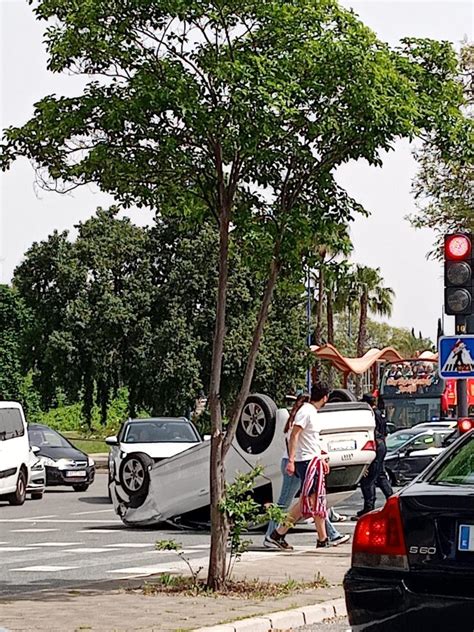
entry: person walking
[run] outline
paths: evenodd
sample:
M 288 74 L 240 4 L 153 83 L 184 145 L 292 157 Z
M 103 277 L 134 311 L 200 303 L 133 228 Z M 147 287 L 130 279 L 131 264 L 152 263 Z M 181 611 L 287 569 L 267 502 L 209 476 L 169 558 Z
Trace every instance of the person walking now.
M 387 500 L 394 493 L 384 468 L 384 460 L 387 452 L 386 443 L 386 438 L 388 434 L 386 421 L 381 412 L 377 407 L 377 402 L 376 397 L 368 393 L 363 396 L 362 401 L 368 403 L 374 411 L 375 421 L 375 433 L 376 455 L 374 460 L 370 465 L 366 474 L 361 481 L 361 489 L 364 501 L 363 508 L 351 519 L 356 520 L 363 515 L 374 509 L 376 500 L 376 488 L 379 487 Z
M 317 548 L 323 548 L 331 546 L 326 529 L 327 510 L 326 506 L 325 483 L 324 479 L 329 470 L 329 465 L 321 454 L 320 442 L 318 412 L 328 401 L 329 389 L 325 382 L 317 382 L 311 389 L 310 402 L 302 404 L 295 416 L 288 444 L 288 461 L 285 472 L 291 477 L 296 475 L 299 479 L 300 485 L 300 498 L 291 508 L 288 515 L 290 523 L 294 525 L 303 517 L 313 516 L 318 536 Z M 284 550 L 293 550 L 284 537 L 290 528 L 281 524 L 265 537 L 267 543 Z
M 280 494 L 277 504 L 282 510 L 287 510 L 290 506 L 301 486 L 300 479 L 295 475 L 288 474 L 287 467 L 289 459 L 288 452 L 288 448 L 289 440 L 294 423 L 296 415 L 303 405 L 309 402 L 310 398 L 306 392 L 298 395 L 290 413 L 284 428 L 285 444 L 285 450 L 281 461 L 282 483 Z M 350 539 L 350 535 L 341 534 L 334 526 L 330 519 L 332 508 L 326 522 L 326 530 L 329 541 L 332 546 L 337 546 L 346 542 Z M 263 543 L 266 548 L 283 548 L 277 545 L 271 540 L 271 536 L 278 526 L 274 520 L 270 520 L 268 525 Z M 284 542 L 283 545 L 287 551 L 293 549 L 283 537 Z M 337 520 L 345 517 L 335 514 Z

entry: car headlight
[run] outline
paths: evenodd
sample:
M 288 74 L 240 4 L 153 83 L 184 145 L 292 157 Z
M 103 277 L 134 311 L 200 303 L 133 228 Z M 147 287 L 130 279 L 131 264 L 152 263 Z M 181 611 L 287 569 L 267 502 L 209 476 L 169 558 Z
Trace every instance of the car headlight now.
M 42 459 L 38 459 L 31 467 L 31 471 L 39 471 L 43 470 L 44 466 L 44 462 Z
M 40 460 L 43 464 L 45 466 L 57 468 L 58 466 L 58 464 L 52 459 L 48 457 L 43 457 L 45 456 L 41 457 L 40 456 Z
M 88 457 L 88 466 L 91 467 L 95 465 L 95 464 L 94 460 L 90 457 Z

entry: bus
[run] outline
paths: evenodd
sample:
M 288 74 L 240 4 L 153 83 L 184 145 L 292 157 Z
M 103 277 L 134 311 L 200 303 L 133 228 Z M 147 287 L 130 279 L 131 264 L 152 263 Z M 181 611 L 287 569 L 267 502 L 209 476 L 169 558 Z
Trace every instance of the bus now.
M 455 380 L 444 380 L 438 375 L 438 360 L 417 358 L 394 362 L 386 363 L 382 371 L 379 394 L 379 407 L 384 410 L 387 421 L 392 429 L 407 428 L 420 423 L 445 419 L 457 419 L 456 387 Z M 470 379 L 468 383 L 468 415 L 474 417 L 474 380 Z

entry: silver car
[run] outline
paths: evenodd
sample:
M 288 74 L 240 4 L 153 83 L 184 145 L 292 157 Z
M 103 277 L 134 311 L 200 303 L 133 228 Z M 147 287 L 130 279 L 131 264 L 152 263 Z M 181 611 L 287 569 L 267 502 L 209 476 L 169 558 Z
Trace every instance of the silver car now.
M 46 482 L 46 475 L 45 466 L 43 460 L 35 454 L 35 453 L 30 447 L 29 466 L 30 473 L 27 490 L 33 500 L 39 500 L 43 498 Z

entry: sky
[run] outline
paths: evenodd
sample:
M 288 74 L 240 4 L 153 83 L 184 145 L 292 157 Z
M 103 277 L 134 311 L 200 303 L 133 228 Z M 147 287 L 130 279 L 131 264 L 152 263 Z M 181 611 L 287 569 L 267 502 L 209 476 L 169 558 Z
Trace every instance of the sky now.
M 383 168 L 373 168 L 362 162 L 348 164 L 338 171 L 338 180 L 371 214 L 369 218 L 358 217 L 351 227 L 351 235 L 354 245 L 353 262 L 380 268 L 386 285 L 393 288 L 396 294 L 392 317 L 387 322 L 393 325 L 411 328 L 435 339 L 438 318 L 442 316 L 443 286 L 441 264 L 425 259 L 434 239 L 432 230 L 414 230 L 404 217 L 416 210 L 410 187 L 417 169 L 409 142 L 401 141 L 385 156 Z M 27 248 L 34 242 L 44 239 L 55 230 L 74 230 L 74 225 L 90 217 L 98 206 L 109 206 L 114 199 L 90 186 L 83 187 L 68 195 L 46 192 L 36 187 L 34 172 L 28 161 L 20 158 L 6 174 L 0 175 L 0 282 L 8 283 Z M 32 115 L 34 103 L 49 94 L 72 96 L 79 94 L 84 83 L 82 78 L 65 75 L 54 75 L 46 70 L 47 58 L 42 41 L 44 25 L 35 21 L 31 8 L 25 0 L 0 0 L 0 127 L 23 124 Z M 363 21 L 382 39 L 395 46 L 401 37 L 412 36 L 448 40 L 458 46 L 464 38 L 473 39 L 474 23 L 474 1 L 468 0 L 340 0 L 342 5 L 353 8 Z M 141 210 L 127 212 L 134 222 L 145 225 L 151 220 L 151 213 Z M 446 333 L 452 333 L 452 318 L 446 317 Z

